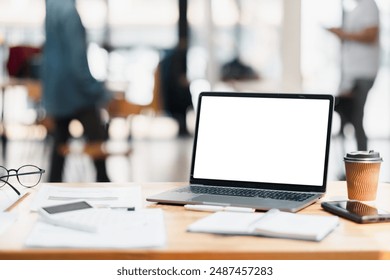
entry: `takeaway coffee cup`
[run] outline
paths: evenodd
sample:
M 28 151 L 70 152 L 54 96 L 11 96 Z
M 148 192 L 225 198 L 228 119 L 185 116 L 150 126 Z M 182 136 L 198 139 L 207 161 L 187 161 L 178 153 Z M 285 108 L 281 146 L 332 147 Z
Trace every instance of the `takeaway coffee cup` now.
M 345 165 L 348 196 L 349 199 L 365 201 L 372 201 L 376 199 L 377 190 L 380 167 L 382 160 L 379 153 L 372 150 L 368 151 L 358 151 L 347 153 L 344 159 Z

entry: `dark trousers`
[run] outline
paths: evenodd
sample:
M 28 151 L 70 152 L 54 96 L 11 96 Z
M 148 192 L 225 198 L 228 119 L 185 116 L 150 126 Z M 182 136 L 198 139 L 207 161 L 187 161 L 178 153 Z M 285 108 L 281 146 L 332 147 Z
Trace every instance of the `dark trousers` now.
M 350 95 L 344 96 L 340 96 L 336 98 L 335 107 L 335 111 L 339 113 L 341 120 L 341 129 L 340 133 L 343 135 L 344 126 L 348 123 L 352 124 L 354 128 L 357 145 L 358 150 L 363 151 L 367 150 L 367 137 L 363 125 L 364 112 L 364 108 L 369 90 L 373 87 L 374 79 L 357 79 L 355 82 Z
M 80 121 L 84 128 L 84 134 L 87 140 L 92 142 L 99 141 L 104 141 L 107 139 L 107 135 L 105 127 L 102 123 L 98 108 L 91 107 L 80 111 L 71 117 L 54 119 L 55 123 L 54 139 L 49 178 L 49 182 L 62 182 L 63 170 L 65 161 L 65 157 L 60 153 L 59 148 L 67 142 L 70 137 L 69 129 L 69 125 L 72 120 L 76 119 Z M 105 159 L 93 160 L 96 169 L 98 182 L 110 182 L 106 172 Z

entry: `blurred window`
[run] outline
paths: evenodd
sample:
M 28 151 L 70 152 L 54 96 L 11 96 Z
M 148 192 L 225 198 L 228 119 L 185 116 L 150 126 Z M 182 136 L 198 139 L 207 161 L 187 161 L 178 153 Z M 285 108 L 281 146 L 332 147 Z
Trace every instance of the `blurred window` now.
M 302 9 L 301 28 L 302 32 L 301 43 L 302 50 L 301 61 L 301 67 L 303 82 L 303 90 L 309 92 L 318 92 L 334 94 L 337 90 L 340 77 L 340 67 L 339 63 L 341 47 L 338 38 L 328 32 L 325 28 L 340 26 L 342 21 L 342 8 L 341 0 L 318 1 L 302 0 Z
M 279 79 L 281 74 L 280 47 L 280 28 L 282 23 L 283 11 L 283 0 L 213 0 L 211 6 L 212 11 L 213 29 L 212 39 L 215 49 L 216 61 L 220 66 L 232 60 L 238 56 L 246 64 L 252 67 L 264 77 L 274 79 Z M 208 28 L 207 24 L 206 11 L 209 0 L 189 0 L 188 18 L 190 22 L 192 46 L 198 46 L 207 49 L 207 40 Z

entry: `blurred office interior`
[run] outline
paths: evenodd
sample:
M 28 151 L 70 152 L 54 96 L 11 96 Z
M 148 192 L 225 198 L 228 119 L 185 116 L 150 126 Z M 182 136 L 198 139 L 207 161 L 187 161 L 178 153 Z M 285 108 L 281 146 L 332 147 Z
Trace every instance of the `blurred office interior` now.
M 87 31 L 89 45 L 88 56 L 91 71 L 96 78 L 105 81 L 118 102 L 115 112 L 107 110 L 102 112 L 109 123 L 109 139 L 104 148 L 110 152 L 107 162 L 108 173 L 112 182 L 129 182 L 188 181 L 195 116 L 193 110 L 187 113 L 187 123 L 190 137 L 178 137 L 178 125 L 158 104 L 159 99 L 155 75 L 159 63 L 169 49 L 174 48 L 178 42 L 181 13 L 179 7 L 186 7 L 185 19 L 188 24 L 187 78 L 190 83 L 190 90 L 195 110 L 198 93 L 205 91 L 285 92 L 326 93 L 336 95 L 340 76 L 339 40 L 325 31 L 324 27 L 341 26 L 342 10 L 352 8 L 354 0 L 126 0 L 77 0 L 77 7 Z M 0 164 L 14 169 L 24 164 L 35 164 L 48 170 L 50 135 L 44 121 L 45 113 L 40 105 L 39 77 L 35 79 L 10 80 L 7 65 L 11 46 L 43 47 L 45 37 L 44 30 L 45 0 L 0 0 L 0 50 L 1 116 L 2 154 Z M 375 84 L 368 97 L 365 110 L 364 124 L 369 140 L 368 147 L 380 152 L 384 160 L 380 175 L 382 181 L 390 181 L 390 0 L 375 0 L 381 12 L 380 38 L 381 52 L 381 67 Z M 68 182 L 85 182 L 94 181 L 94 173 L 90 157 L 81 150 L 86 144 L 82 137 L 82 127 L 75 121 L 70 127 L 73 137 L 66 163 L 65 177 Z M 343 174 L 343 154 L 347 151 L 356 149 L 352 127 L 346 127 L 346 140 L 344 144 L 337 136 L 339 118 L 335 113 L 329 168 L 329 180 L 338 180 Z

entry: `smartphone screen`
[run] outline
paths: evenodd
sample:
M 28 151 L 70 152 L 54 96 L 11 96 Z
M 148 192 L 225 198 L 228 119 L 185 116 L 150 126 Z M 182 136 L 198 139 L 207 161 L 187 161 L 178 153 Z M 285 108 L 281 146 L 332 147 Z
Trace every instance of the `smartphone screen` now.
M 363 203 L 356 201 L 344 201 L 336 204 L 337 207 L 340 207 L 346 210 L 352 214 L 354 214 L 358 216 L 375 216 L 379 215 L 390 214 L 389 212 L 379 209 L 373 207 Z
M 331 202 L 324 202 L 321 204 L 324 209 L 334 214 L 341 216 L 359 223 L 387 222 L 390 222 L 390 212 L 373 207 L 358 201 L 335 201 Z
M 86 202 L 84 201 L 79 202 L 71 203 L 59 205 L 54 206 L 44 207 L 43 208 L 46 212 L 50 214 L 54 214 L 72 211 L 85 209 L 90 208 L 92 208 L 92 206 Z

